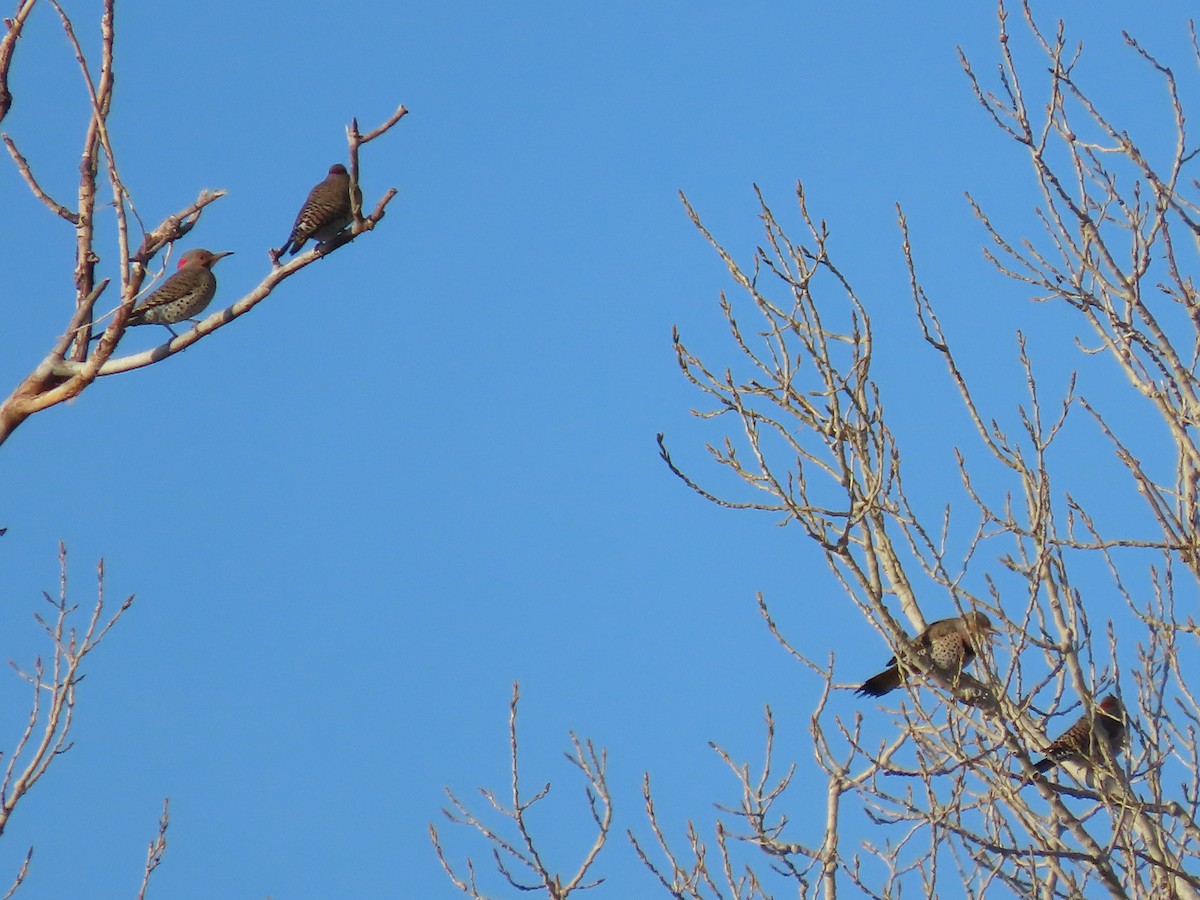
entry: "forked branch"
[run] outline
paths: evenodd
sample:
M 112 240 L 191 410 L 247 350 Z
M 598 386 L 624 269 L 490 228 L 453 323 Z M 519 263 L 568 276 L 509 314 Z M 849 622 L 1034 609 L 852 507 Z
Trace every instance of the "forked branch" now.
M 509 716 L 509 746 L 511 762 L 510 799 L 506 802 L 487 789 L 480 789 L 492 812 L 511 834 L 506 836 L 500 828 L 492 826 L 446 789 L 452 807 L 442 811 L 451 822 L 472 827 L 479 832 L 490 846 L 495 867 L 507 884 L 523 892 L 542 891 L 549 900 L 564 900 L 573 893 L 595 887 L 603 882 L 603 877 L 585 880 L 605 845 L 612 823 L 612 806 L 607 781 L 607 755 L 603 748 L 597 749 L 590 740 L 580 741 L 574 733 L 570 734 L 573 751 L 565 756 L 583 774 L 589 814 L 596 829 L 596 837 L 572 876 L 565 879 L 546 863 L 533 833 L 530 812 L 550 795 L 550 782 L 531 795 L 522 790 L 518 756 L 519 746 L 516 725 L 520 685 L 514 682 Z M 464 875 L 451 864 L 444 851 L 438 829 L 431 823 L 428 830 L 440 864 L 457 888 L 475 900 L 486 900 L 478 883 L 474 861 L 468 857 Z

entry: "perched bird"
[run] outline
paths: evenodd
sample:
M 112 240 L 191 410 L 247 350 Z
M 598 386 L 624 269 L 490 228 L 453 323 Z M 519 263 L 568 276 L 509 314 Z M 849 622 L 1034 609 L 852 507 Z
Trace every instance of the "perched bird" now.
M 217 283 L 211 269 L 221 258 L 231 255 L 233 251 L 215 253 L 202 249 L 193 249 L 184 253 L 180 258 L 177 271 L 159 287 L 137 304 L 131 312 L 127 321 L 128 326 L 161 324 L 174 332 L 169 326 L 194 317 L 206 308 L 215 294 Z
M 312 189 L 297 216 L 292 230 L 286 242 L 276 255 L 295 255 L 310 238 L 322 244 L 335 237 L 352 222 L 350 179 L 346 166 L 335 164 L 330 167 L 327 177 Z M 361 192 L 355 187 L 356 196 L 361 203 Z
M 994 629 L 988 617 L 983 612 L 973 611 L 961 617 L 948 618 L 934 622 L 912 641 L 911 651 L 926 658 L 930 665 L 944 676 L 952 680 L 958 677 L 964 668 L 974 660 L 977 652 L 977 642 L 981 639 L 986 640 Z M 856 694 L 876 697 L 882 696 L 899 687 L 908 675 L 907 669 L 902 669 L 896 656 L 888 662 L 888 668 L 864 682 L 857 690 Z
M 1045 773 L 1060 762 L 1067 760 L 1083 764 L 1089 764 L 1104 758 L 1103 746 L 1107 746 L 1108 752 L 1113 758 L 1122 751 L 1127 737 L 1124 706 L 1116 695 L 1108 695 L 1101 701 L 1091 718 L 1085 714 L 1053 742 L 1045 751 L 1047 757 L 1034 764 L 1034 768 L 1040 773 Z

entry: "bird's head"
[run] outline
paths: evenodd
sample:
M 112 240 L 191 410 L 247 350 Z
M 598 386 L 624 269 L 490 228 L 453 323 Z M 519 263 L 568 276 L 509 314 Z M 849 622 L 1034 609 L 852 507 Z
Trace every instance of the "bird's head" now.
M 235 251 L 229 251 L 214 253 L 204 249 L 197 248 L 185 252 L 181 257 L 178 264 L 179 270 L 189 265 L 193 265 L 211 269 L 213 265 L 223 257 L 233 254 Z
M 1102 699 L 1099 706 L 1104 713 L 1113 718 L 1121 718 L 1124 711 L 1122 701 L 1114 694 L 1110 694 Z
M 987 615 L 978 611 L 972 611 L 967 613 L 962 617 L 967 639 L 977 647 L 991 642 L 996 630 Z
M 987 615 L 978 611 L 971 611 L 964 616 L 964 623 L 969 631 L 988 637 L 995 633 L 995 629 Z

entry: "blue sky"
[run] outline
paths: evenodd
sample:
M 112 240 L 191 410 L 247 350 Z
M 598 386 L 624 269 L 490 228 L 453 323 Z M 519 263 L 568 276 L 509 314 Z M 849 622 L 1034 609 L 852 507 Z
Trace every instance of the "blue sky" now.
M 562 757 L 571 729 L 608 748 L 617 817 L 597 896 L 654 896 L 653 883 L 623 840 L 626 827 L 645 835 L 638 794 L 642 771 L 652 773 L 665 825 L 680 837 L 689 817 L 711 834 L 712 803 L 737 797 L 708 740 L 747 760 L 760 757 L 764 703 L 776 709 L 783 749 L 809 779 L 805 724 L 818 686 L 766 634 L 753 599 L 762 591 L 798 645 L 820 659 L 833 650 L 842 682 L 869 676 L 889 653 L 846 603 L 799 531 L 704 504 L 659 462 L 653 436 L 663 430 L 681 462 L 704 473 L 703 443 L 719 434 L 687 414 L 699 402 L 675 369 L 670 327 L 722 365 L 733 361 L 716 302 L 728 275 L 681 210 L 682 188 L 712 231 L 745 260 L 761 238 L 752 183 L 760 185 L 784 222 L 796 223 L 792 189 L 803 178 L 812 209 L 832 225 L 834 251 L 875 319 L 886 405 L 931 510 L 954 488 L 951 447 L 972 440 L 963 416 L 934 412 L 949 397 L 940 362 L 916 340 L 893 205 L 906 208 L 922 274 L 986 401 L 1012 415 L 1016 328 L 1061 338 L 1065 318 L 997 277 L 980 258 L 984 236 L 962 196 L 970 189 L 1004 222 L 1028 229 L 1033 196 L 1026 160 L 1000 137 L 972 96 L 954 50 L 961 44 L 983 73 L 994 72 L 996 15 L 980 4 L 642 3 L 568 4 L 356 4 L 353 16 L 307 0 L 274 6 L 216 3 L 123 5 L 118 10 L 118 89 L 112 127 L 123 175 L 146 222 L 156 222 L 208 187 L 229 189 L 183 245 L 237 252 L 218 266 L 218 303 L 230 303 L 263 277 L 306 192 L 345 151 L 344 125 L 374 126 L 403 102 L 412 114 L 361 156 L 367 205 L 393 184 L 400 192 L 378 230 L 288 282 L 250 315 L 162 365 L 100 382 L 77 401 L 34 417 L 1 449 L 0 654 L 26 664 L 47 649 L 30 614 L 57 583 L 56 542 L 69 546 L 73 600 L 91 603 L 96 560 L 105 558 L 111 599 L 137 593 L 136 605 L 87 667 L 72 748 L 18 810 L 0 847 L 0 884 L 32 843 L 35 865 L 22 898 L 132 896 L 164 796 L 172 798 L 170 850 L 152 885 L 152 897 L 453 897 L 425 834 L 436 820 L 452 857 L 489 863 L 482 843 L 440 821 L 444 785 L 466 799 L 507 783 L 507 698 L 519 678 L 527 783 L 555 785 L 538 826 L 558 867 L 572 869 L 588 834 L 580 784 Z M 11 386 L 45 353 L 69 315 L 73 233 L 31 199 L 11 165 L 0 165 L 0 261 L 6 282 L 0 375 Z M 52 194 L 71 199 L 85 112 L 78 72 L 49 6 L 36 11 L 16 56 L 13 111 L 4 123 Z M 1158 121 L 1163 96 L 1121 45 L 1121 27 L 1185 70 L 1189 4 L 1037 3 L 1045 21 L 1061 16 L 1087 47 L 1082 72 L 1132 129 Z M 0 747 L 12 747 L 28 698 L 13 675 L 0 676 Z M 94 45 L 92 6 L 72 3 L 78 31 Z M 122 348 L 141 349 L 162 337 L 138 328 Z M 849 716 L 860 703 L 846 692 L 834 701 Z M 1078 361 L 1103 385 L 1102 362 Z

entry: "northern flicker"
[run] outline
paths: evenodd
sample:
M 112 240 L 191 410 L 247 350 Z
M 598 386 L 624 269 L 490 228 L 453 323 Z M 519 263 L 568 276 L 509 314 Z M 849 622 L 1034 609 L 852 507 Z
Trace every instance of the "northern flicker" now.
M 177 271 L 132 310 L 127 321 L 128 326 L 161 324 L 174 332 L 169 326 L 194 317 L 206 308 L 215 294 L 217 283 L 211 269 L 221 258 L 231 255 L 233 251 L 215 253 L 202 249 L 193 249 L 184 253 L 179 260 Z
M 1122 751 L 1127 737 L 1123 704 L 1117 696 L 1109 695 L 1103 699 L 1095 710 L 1092 718 L 1085 714 L 1053 742 L 1045 751 L 1046 757 L 1035 764 L 1034 768 L 1040 773 L 1047 772 L 1061 761 L 1068 760 L 1085 764 L 1096 762 L 1105 757 L 1102 747 L 1107 746 L 1108 754 L 1114 757 Z
M 973 611 L 961 617 L 948 618 L 934 622 L 912 641 L 911 650 L 926 659 L 931 666 L 944 676 L 952 680 L 958 677 L 964 668 L 975 659 L 978 641 L 987 639 L 994 628 L 985 613 Z M 902 669 L 895 656 L 888 663 L 888 668 L 864 682 L 857 690 L 856 694 L 876 697 L 882 696 L 899 687 L 908 675 L 908 669 Z
M 321 244 L 329 241 L 350 225 L 353 219 L 351 205 L 350 177 L 344 165 L 336 163 L 330 167 L 327 177 L 312 189 L 298 214 L 289 237 L 277 255 L 295 255 L 310 238 Z M 361 192 L 355 187 L 355 194 L 361 203 Z

